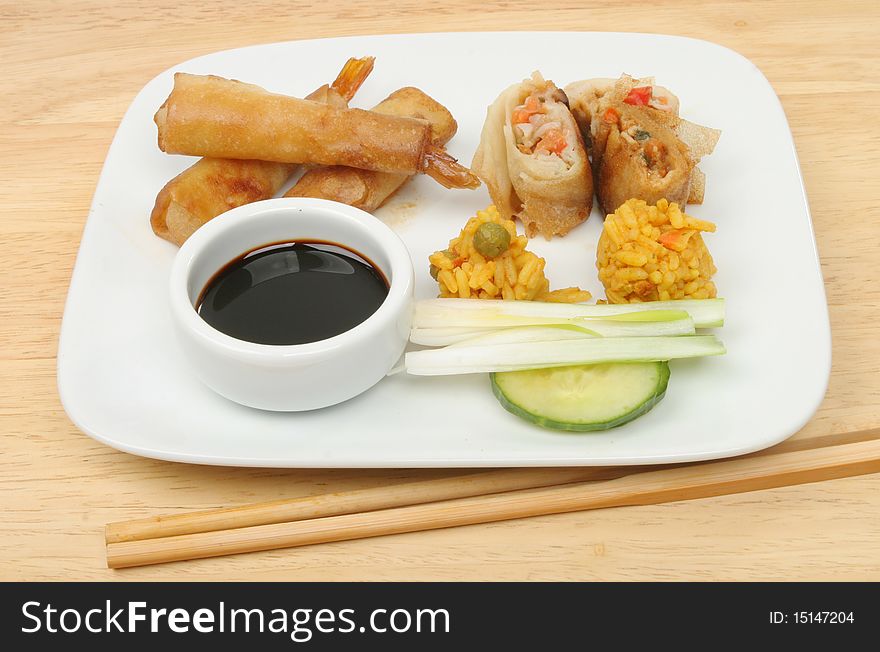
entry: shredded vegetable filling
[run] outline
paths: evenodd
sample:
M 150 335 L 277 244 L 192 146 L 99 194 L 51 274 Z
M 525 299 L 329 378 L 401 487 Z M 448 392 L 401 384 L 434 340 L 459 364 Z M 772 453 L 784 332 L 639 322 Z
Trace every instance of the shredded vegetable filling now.
M 541 91 L 530 94 L 523 103 L 515 108 L 512 114 L 512 120 L 517 147 L 522 154 L 544 158 L 557 158 L 569 166 L 573 163 L 574 144 L 565 104 L 564 93 L 558 89 L 550 87 Z
M 662 178 L 669 174 L 669 167 L 667 159 L 668 150 L 665 144 L 658 139 L 653 137 L 650 132 L 637 124 L 630 124 L 625 127 L 621 115 L 614 109 L 609 107 L 602 119 L 611 124 L 617 124 L 622 139 L 634 150 L 641 150 L 641 159 L 648 172 Z

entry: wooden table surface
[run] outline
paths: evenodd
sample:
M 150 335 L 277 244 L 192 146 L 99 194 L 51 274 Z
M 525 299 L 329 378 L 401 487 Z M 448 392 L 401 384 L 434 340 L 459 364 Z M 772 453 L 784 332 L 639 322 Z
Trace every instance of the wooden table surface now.
M 440 471 L 259 470 L 197 467 L 143 459 L 109 449 L 79 432 L 66 417 L 56 391 L 55 372 L 58 335 L 68 284 L 96 181 L 115 130 L 134 94 L 155 74 L 183 60 L 221 49 L 291 39 L 392 32 L 557 29 L 658 32 L 704 38 L 738 50 L 761 68 L 781 98 L 793 130 L 812 211 L 829 302 L 834 341 L 831 385 L 819 411 L 798 437 L 830 437 L 880 428 L 880 285 L 875 281 L 880 243 L 880 133 L 875 126 L 880 95 L 879 4 L 875 2 L 677 1 L 639 5 L 631 2 L 486 2 L 445 1 L 439 4 L 413 0 L 250 2 L 121 1 L 79 0 L 64 2 L 1 0 L 0 11 L 0 91 L 5 109 L 0 126 L 0 232 L 4 245 L 0 299 L 0 432 L 3 455 L 0 478 L 0 579 L 499 580 L 825 579 L 880 580 L 880 474 L 667 505 L 621 508 L 113 572 L 104 567 L 102 527 L 108 521 L 438 476 Z

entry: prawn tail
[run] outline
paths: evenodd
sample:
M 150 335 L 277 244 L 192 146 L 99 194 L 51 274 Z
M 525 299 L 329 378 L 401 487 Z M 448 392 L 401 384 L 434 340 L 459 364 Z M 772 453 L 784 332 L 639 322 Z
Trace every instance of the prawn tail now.
M 352 99 L 358 90 L 373 70 L 375 58 L 371 56 L 359 58 L 349 58 L 330 87 L 334 90 L 348 102 Z
M 447 188 L 458 188 L 475 189 L 482 185 L 478 177 L 468 168 L 462 165 L 441 146 L 433 144 L 427 146 L 422 159 L 422 171 L 443 186 Z

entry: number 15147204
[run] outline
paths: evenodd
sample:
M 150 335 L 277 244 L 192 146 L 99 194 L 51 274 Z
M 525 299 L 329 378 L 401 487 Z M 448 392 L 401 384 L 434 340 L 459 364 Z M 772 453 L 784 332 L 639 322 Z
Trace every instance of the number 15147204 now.
M 788 613 L 780 611 L 771 611 L 769 616 L 770 624 L 809 624 L 813 623 L 822 624 L 850 624 L 854 623 L 854 612 L 836 611 L 797 611 Z

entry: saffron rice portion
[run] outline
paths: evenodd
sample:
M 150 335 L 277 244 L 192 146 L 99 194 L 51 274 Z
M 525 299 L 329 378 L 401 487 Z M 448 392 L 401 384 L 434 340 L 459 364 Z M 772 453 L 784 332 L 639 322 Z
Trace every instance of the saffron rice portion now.
M 715 298 L 718 291 L 711 279 L 717 270 L 700 232 L 715 232 L 715 224 L 692 217 L 682 212 L 678 204 L 662 199 L 655 205 L 648 205 L 644 200 L 629 199 L 612 214 L 607 215 L 597 249 L 597 265 L 600 280 L 605 288 L 607 298 L 610 303 L 629 303 L 662 300 Z
M 495 206 L 491 205 L 470 218 L 458 236 L 450 240 L 448 249 L 435 252 L 429 256 L 429 261 L 435 270 L 441 297 L 451 297 L 485 299 L 526 300 L 571 303 L 585 302 L 592 297 L 588 291 L 573 287 L 551 291 L 549 281 L 544 274 L 545 260 L 526 250 L 528 239 L 525 235 L 517 235 L 515 223 L 500 216 Z M 487 222 L 493 222 L 503 227 L 510 235 L 510 243 L 506 250 L 494 257 L 483 256 L 474 246 L 473 240 L 478 227 Z

